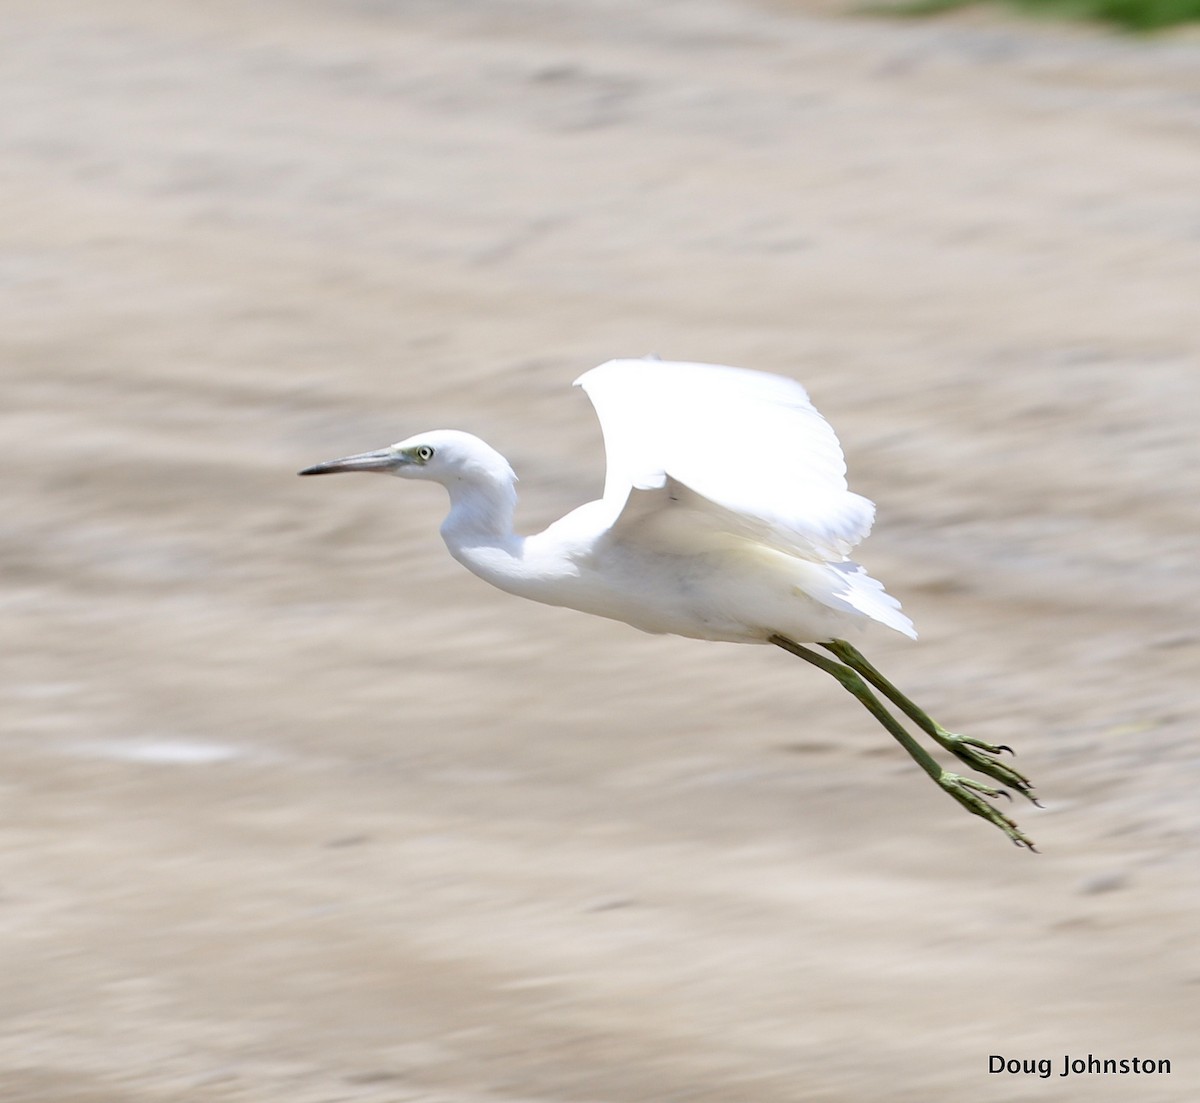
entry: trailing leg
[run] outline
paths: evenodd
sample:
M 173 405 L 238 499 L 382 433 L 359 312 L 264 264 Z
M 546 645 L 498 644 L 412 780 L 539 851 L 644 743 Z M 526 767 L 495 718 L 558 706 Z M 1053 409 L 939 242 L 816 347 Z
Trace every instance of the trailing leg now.
M 945 771 L 936 761 L 888 711 L 871 690 L 861 674 L 849 665 L 834 661 L 781 635 L 770 636 L 770 642 L 832 675 L 851 693 L 904 748 L 917 763 L 935 782 L 968 810 L 1000 828 L 1017 845 L 1035 849 L 1031 840 L 1021 832 L 1016 823 L 983 798 L 1009 794 L 981 782 Z
M 839 639 L 820 644 L 878 689 L 941 746 L 970 767 L 998 782 L 1014 789 L 1036 804 L 1033 785 L 1025 775 L 994 756 L 1006 751 L 1013 753 L 1011 748 L 952 733 L 931 718 L 887 679 L 850 643 Z

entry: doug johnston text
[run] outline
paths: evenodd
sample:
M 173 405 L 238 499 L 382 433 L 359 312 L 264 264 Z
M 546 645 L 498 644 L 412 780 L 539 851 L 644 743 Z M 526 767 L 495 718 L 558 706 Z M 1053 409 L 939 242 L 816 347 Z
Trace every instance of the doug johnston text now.
M 1169 1059 L 1139 1058 L 1098 1058 L 1089 1053 L 1085 1059 L 1064 1055 L 1057 1067 L 1057 1076 L 1109 1074 L 1170 1074 L 1172 1065 Z M 1054 1073 L 1055 1065 L 1051 1058 L 1021 1059 L 1009 1058 L 999 1055 L 990 1055 L 988 1073 L 1029 1074 L 1049 1079 Z

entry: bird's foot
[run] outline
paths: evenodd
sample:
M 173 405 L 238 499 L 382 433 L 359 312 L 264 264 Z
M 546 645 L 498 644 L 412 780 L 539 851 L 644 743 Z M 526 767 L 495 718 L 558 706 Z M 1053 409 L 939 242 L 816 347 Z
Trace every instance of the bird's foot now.
M 1003 789 L 998 789 L 967 777 L 943 771 L 937 781 L 940 786 L 971 813 L 979 816 L 1001 829 L 1017 846 L 1036 851 L 1034 843 L 1019 828 L 1016 823 L 984 798 L 995 798 L 1003 796 L 1011 800 L 1011 796 Z
M 1039 804 L 1034 794 L 1034 787 L 1031 781 L 1019 771 L 995 756 L 1007 751 L 1011 755 L 1015 753 L 1007 745 L 998 745 L 974 738 L 955 734 L 935 724 L 934 738 L 938 744 L 972 769 L 1007 787 L 1016 791 L 1035 804 Z

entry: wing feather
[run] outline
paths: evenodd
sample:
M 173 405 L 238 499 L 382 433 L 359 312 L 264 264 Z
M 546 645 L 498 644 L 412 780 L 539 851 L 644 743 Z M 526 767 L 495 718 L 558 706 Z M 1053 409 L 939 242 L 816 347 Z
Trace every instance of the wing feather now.
M 812 405 L 802 385 L 780 376 L 720 365 L 642 360 L 613 360 L 589 371 L 577 379 L 596 409 L 604 437 L 607 465 L 604 497 L 616 516 L 625 509 L 644 511 L 646 501 L 632 491 L 664 489 L 670 479 L 690 490 L 687 506 L 707 510 L 713 523 L 806 559 L 840 562 L 869 532 L 874 518 L 874 504 L 847 489 L 844 457 L 834 431 Z

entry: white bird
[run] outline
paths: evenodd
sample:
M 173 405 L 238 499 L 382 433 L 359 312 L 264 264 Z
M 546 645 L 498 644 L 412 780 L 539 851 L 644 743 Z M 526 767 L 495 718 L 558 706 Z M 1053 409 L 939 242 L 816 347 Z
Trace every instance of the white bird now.
M 390 446 L 308 467 L 300 475 L 364 471 L 439 482 L 449 491 L 451 509 L 440 530 L 451 555 L 475 574 L 508 593 L 625 622 L 644 631 L 717 641 L 774 644 L 835 676 L 902 745 L 935 782 L 973 813 L 1000 827 L 1018 846 L 1034 847 L 1014 822 L 983 798 L 1009 795 L 1006 791 L 943 769 L 871 692 L 872 685 L 941 747 L 986 776 L 1033 799 L 1030 781 L 994 756 L 1009 748 L 954 734 L 936 723 L 891 684 L 842 636 L 875 621 L 915 639 L 915 631 L 895 600 L 848 555 L 872 529 L 874 505 L 847 488 L 843 454 L 834 432 L 797 382 L 775 375 L 719 365 L 622 359 L 589 370 L 576 381 L 593 402 L 601 424 L 608 463 L 603 497 L 579 507 L 535 536 L 513 533 L 516 475 L 503 456 L 474 435 L 454 430 L 428 431 Z M 816 642 L 840 662 L 804 646 Z

